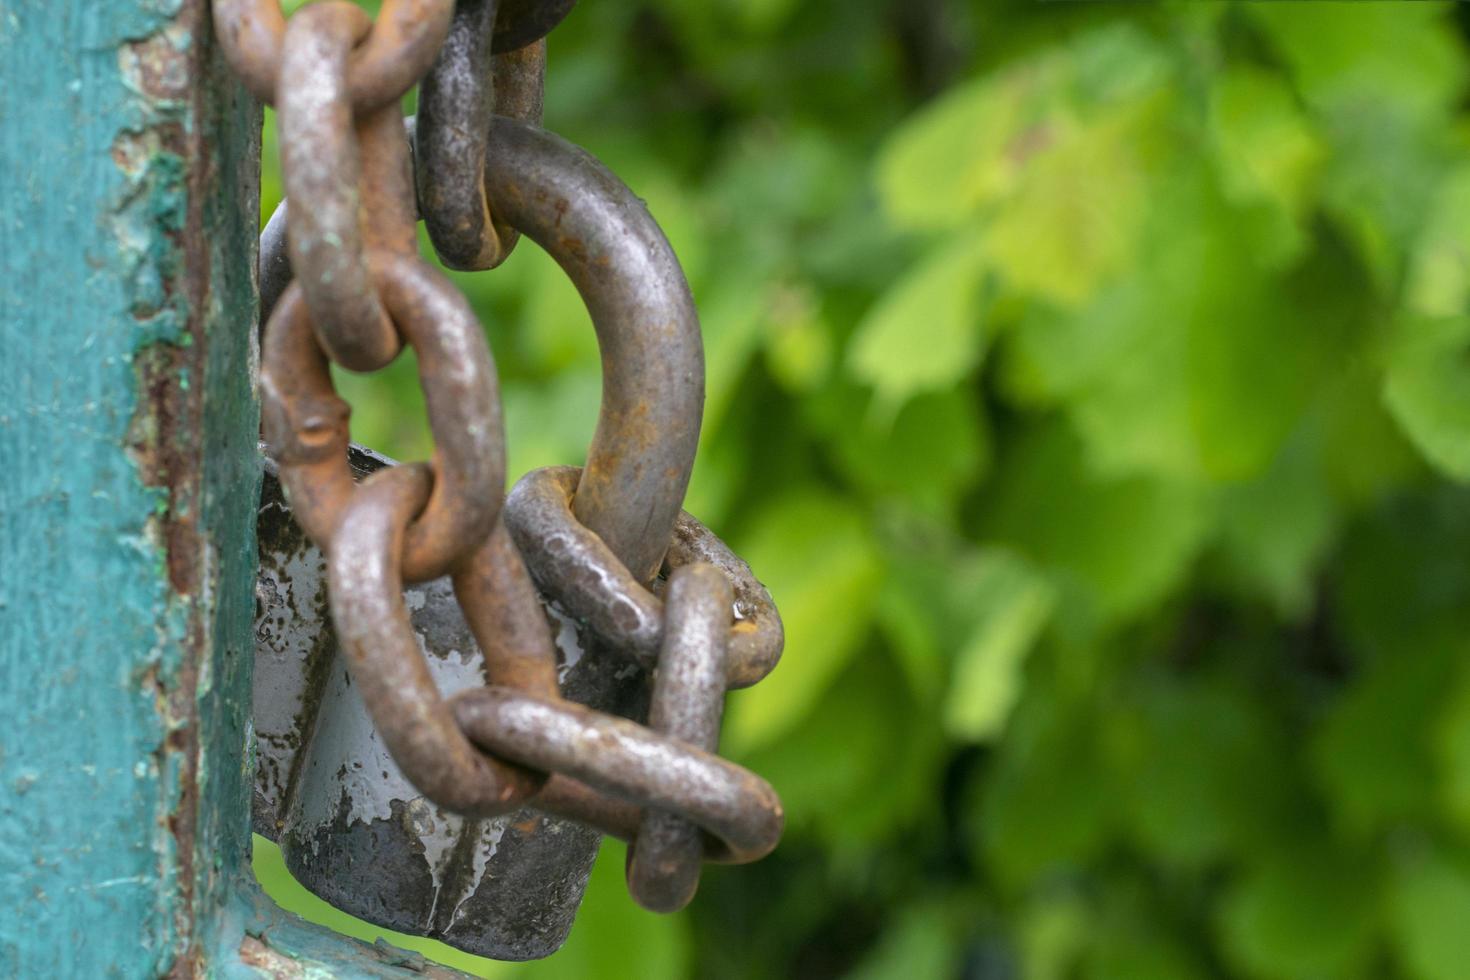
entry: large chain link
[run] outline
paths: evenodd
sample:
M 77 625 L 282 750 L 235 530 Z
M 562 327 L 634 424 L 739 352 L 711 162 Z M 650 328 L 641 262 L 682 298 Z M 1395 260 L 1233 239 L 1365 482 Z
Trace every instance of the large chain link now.
M 351 676 L 395 762 L 425 797 L 461 815 L 492 816 L 528 804 L 630 841 L 628 886 L 641 905 L 670 912 L 691 900 L 702 860 L 742 863 L 768 854 L 782 833 L 781 803 L 767 782 L 715 754 L 725 691 L 759 681 L 777 664 L 782 627 L 769 595 L 742 560 L 681 508 L 697 444 L 703 397 L 703 356 L 693 302 L 672 249 L 639 200 L 590 155 L 539 128 L 546 33 L 570 10 L 568 0 L 385 0 L 376 21 L 346 0 L 322 0 L 285 19 L 275 0 L 214 0 L 216 26 L 229 60 L 255 95 L 278 106 L 286 199 L 262 236 L 262 386 L 264 434 L 296 519 L 327 556 L 331 615 Z M 585 466 L 533 471 L 506 498 L 504 438 L 495 366 L 483 331 L 463 296 L 417 253 L 415 224 L 420 211 L 443 263 L 461 269 L 492 269 L 525 233 L 557 260 L 587 302 L 603 356 L 604 386 L 600 418 Z M 356 484 L 348 461 L 348 406 L 336 395 L 328 365 L 369 372 L 390 363 L 405 343 L 415 350 L 436 449 L 432 463 L 391 466 Z M 559 687 L 557 651 L 538 589 L 605 646 L 654 674 L 648 726 L 566 700 Z M 403 597 L 404 585 L 447 575 L 484 658 L 486 685 L 443 699 L 417 645 Z M 417 125 L 406 127 L 397 98 L 422 79 Z

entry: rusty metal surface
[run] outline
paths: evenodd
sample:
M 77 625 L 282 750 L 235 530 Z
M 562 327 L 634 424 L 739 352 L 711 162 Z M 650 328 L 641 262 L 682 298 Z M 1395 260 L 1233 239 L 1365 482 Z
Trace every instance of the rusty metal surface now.
M 426 466 L 398 466 L 377 473 L 359 486 L 343 516 L 353 533 L 336 535 L 328 566 L 333 621 L 350 674 L 392 758 L 429 800 L 466 817 L 496 816 L 531 796 L 544 783 L 545 776 L 499 762 L 476 751 L 455 723 L 418 648 L 403 599 L 403 579 L 398 567 L 408 524 L 427 502 L 433 480 Z M 554 661 L 547 664 L 547 675 L 554 678 Z
M 369 257 L 385 306 L 417 355 L 431 428 L 436 440 L 433 487 L 423 512 L 411 523 L 405 541 L 403 576 L 411 582 L 437 577 L 475 550 L 495 525 L 502 501 L 505 467 L 502 418 L 495 370 L 483 331 L 464 297 L 443 276 L 420 259 L 377 250 Z M 273 458 L 277 460 L 296 516 L 313 540 L 331 540 L 354 489 L 347 463 L 349 409 L 335 393 L 324 352 L 318 347 L 299 283 L 293 283 L 281 298 L 268 325 L 262 352 L 262 408 L 265 438 Z
M 519 233 L 493 217 L 483 181 L 491 118 L 495 113 L 537 125 L 541 122 L 545 65 L 545 41 L 536 41 L 516 50 L 493 56 L 490 41 L 497 10 L 496 0 L 459 0 L 449 35 L 438 59 L 420 87 L 416 130 L 417 192 L 426 227 L 439 258 L 452 269 L 486 270 L 501 264 L 514 248 Z
M 351 56 L 347 84 L 353 108 L 365 113 L 395 102 L 423 75 L 436 55 L 447 33 L 454 6 L 453 0 L 384 0 L 370 34 Z M 281 72 L 282 51 L 288 23 L 277 0 L 213 0 L 214 28 L 232 68 L 257 98 L 268 104 L 276 103 Z M 305 14 L 309 7 L 294 16 Z
M 493 49 L 497 54 L 522 48 L 544 37 L 566 17 L 575 5 L 576 0 L 501 0 L 496 22 Z
M 289 21 L 282 46 L 279 114 L 282 176 L 288 200 L 311 202 L 290 217 L 287 236 L 291 260 L 322 346 L 333 361 L 355 371 L 373 371 L 391 362 L 402 345 L 374 286 L 364 244 L 363 218 L 371 203 L 375 218 L 379 200 L 365 194 L 359 141 L 347 92 L 347 60 L 354 46 L 373 26 L 365 11 L 344 0 L 330 0 L 307 6 Z M 367 118 L 383 125 L 395 118 L 401 130 L 401 114 L 392 106 Z
M 712 859 L 742 864 L 766 856 L 779 840 L 785 817 L 779 799 L 768 783 L 749 771 L 722 758 L 660 734 L 640 724 L 560 699 L 543 699 L 497 686 L 463 690 L 450 699 L 459 723 L 473 741 L 487 751 L 574 780 L 616 800 L 677 815 L 700 825 L 711 836 L 705 839 Z M 555 777 L 533 804 L 593 823 L 597 814 L 567 803 L 551 790 Z
M 598 534 L 640 582 L 650 582 L 661 564 L 692 470 L 704 400 L 703 350 L 693 300 L 675 254 L 641 199 L 588 153 L 549 132 L 510 119 L 494 119 L 485 173 L 492 209 L 547 251 L 576 285 L 591 315 L 603 361 L 603 392 L 599 421 L 573 502 L 578 520 Z
M 709 753 L 717 750 L 723 712 L 733 590 L 726 576 L 712 564 L 695 563 L 676 568 L 669 577 L 666 591 L 667 613 L 649 715 L 649 728 Z M 628 856 L 626 875 L 630 893 L 644 907 L 657 912 L 674 912 L 691 902 L 699 882 L 703 848 L 698 825 L 669 812 L 646 808 Z
M 261 268 L 269 314 L 262 342 L 263 435 L 281 483 L 264 502 L 261 587 L 258 735 L 261 745 L 255 819 L 281 842 L 290 870 L 319 894 L 380 925 L 439 937 L 481 954 L 517 959 L 550 953 L 569 929 L 602 830 L 630 840 L 629 889 L 648 908 L 672 911 L 693 898 L 702 860 L 749 862 L 775 847 L 784 821 L 779 799 L 760 777 L 715 755 L 725 690 L 764 678 L 780 656 L 783 629 L 766 590 L 717 537 L 680 510 L 699 436 L 705 374 L 697 317 L 679 262 L 640 199 L 586 152 L 539 128 L 545 61 L 543 34 L 572 6 L 563 0 L 464 0 L 450 23 L 445 4 L 389 0 L 376 22 L 343 0 L 315 3 L 285 22 L 275 5 L 222 0 L 215 12 L 237 63 L 278 98 L 288 198 L 263 235 Z M 531 473 L 504 508 L 505 453 L 496 372 L 483 332 L 463 296 L 417 255 L 415 222 L 421 208 L 434 244 L 451 265 L 489 269 L 525 234 L 557 260 L 588 306 L 603 360 L 603 402 L 585 467 Z M 347 405 L 335 393 L 329 365 L 375 371 L 407 344 L 415 350 L 435 446 L 432 462 L 380 468 L 351 453 Z M 418 80 L 434 58 L 415 132 L 383 92 Z
M 639 584 L 597 535 L 574 519 L 571 506 L 580 471 L 575 467 L 551 467 L 529 473 L 514 486 L 505 507 L 505 520 L 539 585 L 610 647 L 649 668 L 660 663 L 666 612 L 664 600 Z M 784 638 L 780 617 L 768 592 L 742 560 L 691 515 L 680 512 L 664 568 L 670 571 L 699 561 L 719 568 L 733 586 L 735 622 L 729 626 L 728 685 L 744 688 L 764 678 L 779 660 Z
M 268 462 L 260 506 L 254 705 L 257 762 L 253 798 L 253 829 L 280 844 L 290 872 L 319 896 L 363 919 L 411 934 L 431 936 L 478 955 L 518 960 L 547 956 L 565 940 L 594 854 L 595 830 L 526 808 L 490 820 L 463 820 L 426 800 L 393 761 L 346 670 L 328 608 L 326 559 L 292 518 L 273 465 Z M 409 586 L 403 594 L 414 638 L 439 691 L 449 694 L 497 680 L 476 645 L 486 646 L 467 623 L 447 578 Z M 500 627 L 496 635 L 515 651 L 527 637 L 547 636 L 542 606 L 506 601 L 522 625 Z M 354 444 L 350 459 L 353 475 L 361 479 L 391 462 Z M 576 647 L 555 647 L 552 655 L 560 667 L 581 654 Z M 523 599 L 530 580 L 504 594 Z M 556 674 L 527 686 L 555 686 Z M 561 859 L 568 853 L 584 855 L 580 865 Z

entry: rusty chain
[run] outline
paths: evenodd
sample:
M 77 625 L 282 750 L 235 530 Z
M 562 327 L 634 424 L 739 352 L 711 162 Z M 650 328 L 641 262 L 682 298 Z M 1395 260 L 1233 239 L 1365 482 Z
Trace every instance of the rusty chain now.
M 627 881 L 635 900 L 656 911 L 675 911 L 693 898 L 702 859 L 736 863 L 758 859 L 776 846 L 783 820 L 780 802 L 765 780 L 715 755 L 726 689 L 754 684 L 775 667 L 783 641 L 780 619 L 764 586 L 714 534 L 680 509 L 697 445 L 703 398 L 703 353 L 692 299 L 677 260 L 640 200 L 590 155 L 540 128 L 546 33 L 568 13 L 571 0 L 385 0 L 375 21 L 346 0 L 319 0 L 286 19 L 275 0 L 214 0 L 215 26 L 228 59 L 252 93 L 278 107 L 286 199 L 261 238 L 263 434 L 296 520 L 327 557 L 331 617 L 352 679 L 394 761 L 424 796 L 454 813 L 484 818 L 527 804 L 630 841 Z M 463 296 L 417 252 L 415 225 L 420 214 L 443 264 L 460 269 L 493 269 L 524 234 L 550 253 L 577 287 L 591 315 L 603 360 L 604 400 L 585 466 L 533 471 L 506 496 L 504 437 L 495 365 L 480 325 Z M 348 462 L 348 406 L 335 393 L 329 364 L 370 372 L 391 363 L 405 344 L 414 348 L 436 448 L 432 463 L 390 466 L 357 483 Z M 648 726 L 565 699 L 543 595 L 605 646 L 653 675 Z M 443 698 L 417 645 L 404 600 L 404 586 L 446 575 L 481 652 L 486 685 Z M 419 116 L 405 124 L 397 99 L 420 83 Z

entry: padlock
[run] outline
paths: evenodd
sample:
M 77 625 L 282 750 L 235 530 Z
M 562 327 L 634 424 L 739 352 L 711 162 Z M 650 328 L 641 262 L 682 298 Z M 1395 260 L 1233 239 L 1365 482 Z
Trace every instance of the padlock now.
M 527 959 L 549 955 L 565 940 L 595 851 L 594 831 L 529 809 L 488 820 L 469 820 L 444 812 L 416 791 L 385 750 L 339 655 L 327 605 L 325 558 L 296 525 L 268 463 L 260 504 L 254 702 L 257 765 L 252 807 L 255 832 L 280 844 L 289 871 L 306 887 L 342 910 L 395 931 L 435 938 L 472 953 L 503 959 Z M 405 598 L 420 645 L 443 693 L 484 684 L 479 652 L 446 579 L 408 588 Z M 555 630 L 561 659 L 574 662 L 580 655 L 574 626 L 563 620 Z M 360 478 L 390 462 L 360 446 L 352 447 L 353 473 Z M 569 866 L 561 857 L 569 852 L 587 855 L 585 861 Z
M 262 834 L 280 842 L 289 870 L 302 884 L 350 914 L 399 931 L 437 938 L 478 955 L 517 960 L 550 955 L 568 934 L 596 853 L 598 836 L 578 825 L 527 808 L 493 820 L 466 822 L 429 804 L 389 759 L 337 656 L 328 613 L 323 560 L 292 522 L 278 484 L 261 508 L 261 604 L 255 705 L 259 768 L 255 813 Z M 587 303 L 605 360 L 602 412 L 577 493 L 586 522 L 642 581 L 652 579 L 668 546 L 693 464 L 703 398 L 703 357 L 692 296 L 672 249 L 640 199 L 586 152 L 532 125 L 497 117 L 484 181 L 504 220 L 546 249 L 568 274 Z M 445 582 L 407 589 L 411 619 L 444 696 L 483 682 L 479 652 Z M 608 712 L 642 718 L 649 691 L 641 672 L 606 651 L 582 657 L 576 625 L 562 621 L 554 626 L 563 696 Z M 364 472 L 385 464 L 382 459 L 356 449 L 353 462 Z M 268 235 L 262 239 L 262 269 L 279 268 L 277 256 Z

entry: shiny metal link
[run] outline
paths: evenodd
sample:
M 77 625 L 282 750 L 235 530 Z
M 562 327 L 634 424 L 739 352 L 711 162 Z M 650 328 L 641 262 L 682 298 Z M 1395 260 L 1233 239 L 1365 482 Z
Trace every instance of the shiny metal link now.
M 505 521 L 540 588 L 612 647 L 650 669 L 661 662 L 667 613 L 665 601 L 639 583 L 597 535 L 577 521 L 571 509 L 580 471 L 573 467 L 552 467 L 530 472 L 515 485 L 506 502 Z M 731 627 L 726 682 L 731 688 L 748 687 L 765 677 L 777 664 L 785 640 L 781 621 L 768 591 L 754 576 L 748 565 L 691 515 L 680 512 L 664 567 L 671 571 L 694 562 L 706 562 L 718 568 L 733 585 L 736 620 Z
M 725 695 L 730 612 L 733 599 L 731 586 L 721 569 L 701 562 L 680 566 L 671 573 L 666 592 L 666 623 L 655 677 L 648 727 L 710 753 L 717 751 Z M 703 848 L 698 825 L 671 813 L 647 808 L 628 856 L 626 875 L 630 893 L 644 907 L 657 912 L 674 912 L 690 903 L 698 886 Z

